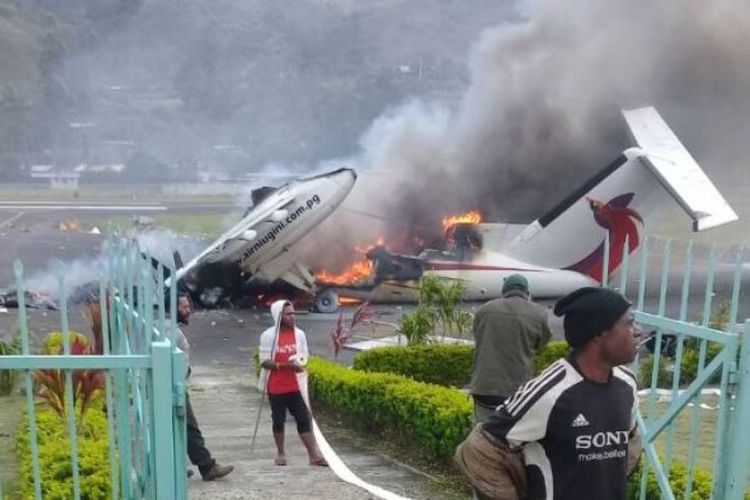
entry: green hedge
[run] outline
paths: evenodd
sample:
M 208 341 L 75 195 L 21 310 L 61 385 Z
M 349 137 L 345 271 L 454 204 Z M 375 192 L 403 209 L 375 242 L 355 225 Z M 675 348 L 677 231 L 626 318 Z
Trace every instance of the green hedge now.
M 42 495 L 45 500 L 68 500 L 72 496 L 73 487 L 70 448 L 66 422 L 50 409 L 37 407 L 36 422 L 42 490 Z M 87 411 L 84 426 L 80 429 L 77 442 L 78 448 L 80 484 L 83 500 L 107 499 L 111 497 L 111 484 L 109 460 L 109 444 L 106 414 L 100 409 L 93 408 Z M 34 498 L 34 486 L 33 463 L 30 444 L 28 421 L 25 415 L 22 423 L 16 433 L 16 452 L 21 462 L 20 482 L 22 498 Z
M 427 345 L 401 346 L 384 347 L 367 350 L 356 357 L 353 365 L 355 369 L 369 372 L 392 373 L 406 376 L 418 381 L 440 385 L 462 387 L 468 384 L 472 376 L 474 347 L 465 345 L 450 345 L 431 344 Z M 534 373 L 538 374 L 547 366 L 557 359 L 568 355 L 569 347 L 565 341 L 554 341 L 549 343 L 541 350 L 535 354 L 533 362 Z
M 444 459 L 452 457 L 456 447 L 465 437 L 471 428 L 473 411 L 473 406 L 467 395 L 456 389 L 418 382 L 396 374 L 370 373 L 350 369 L 334 363 L 317 358 L 311 358 L 308 365 L 310 376 L 309 386 L 312 397 L 316 403 L 321 403 L 347 416 L 366 421 L 371 428 L 397 430 L 403 437 L 407 437 L 420 446 L 431 456 Z
M 706 500 L 711 498 L 712 482 L 711 474 L 701 469 L 695 469 L 693 476 L 690 500 Z M 686 466 L 679 462 L 672 462 L 669 473 L 669 481 L 673 492 L 676 498 L 683 498 L 687 482 L 688 471 Z M 645 459 L 643 457 L 630 479 L 628 487 L 629 491 L 628 498 L 632 500 L 636 500 L 640 499 L 640 482 L 642 475 L 642 468 Z M 656 477 L 652 470 L 649 469 L 646 482 L 646 500 L 661 500 L 662 498 Z
M 465 386 L 470 380 L 472 371 L 474 347 L 467 345 L 451 345 L 429 344 L 423 345 L 382 347 L 368 350 L 358 355 L 354 361 L 353 369 L 369 372 L 392 373 L 410 377 L 418 381 L 446 386 Z

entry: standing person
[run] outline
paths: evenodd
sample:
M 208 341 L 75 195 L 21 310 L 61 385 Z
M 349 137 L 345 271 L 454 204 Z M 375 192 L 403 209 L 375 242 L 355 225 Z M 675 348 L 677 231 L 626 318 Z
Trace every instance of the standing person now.
M 592 499 L 625 500 L 628 469 L 633 467 L 640 452 L 628 447 L 636 443 L 637 384 L 634 374 L 620 365 L 631 363 L 636 355 L 638 330 L 628 301 L 618 293 L 602 288 L 584 287 L 559 300 L 554 309 L 556 316 L 564 315 L 565 337 L 572 349 L 568 357 L 557 360 L 541 374 L 524 385 L 490 416 L 482 428 L 514 449 L 522 448 L 526 469 L 528 500 L 546 499 L 565 500 Z
M 192 408 L 188 392 L 186 392 L 187 434 L 187 450 L 190 461 L 197 466 L 204 481 L 210 481 L 224 477 L 231 473 L 235 468 L 230 465 L 219 465 L 212 457 L 211 453 L 205 446 L 204 440 Z M 182 294 L 178 297 L 177 308 L 179 329 L 178 346 L 185 354 L 187 370 L 186 379 L 190 376 L 190 367 L 189 360 L 190 346 L 184 331 L 185 327 L 189 324 L 192 311 L 190 300 L 187 295 Z M 193 475 L 190 470 L 187 475 Z
M 297 375 L 305 371 L 304 365 L 309 354 L 305 333 L 295 325 L 295 312 L 293 304 L 286 300 L 278 300 L 271 305 L 271 314 L 274 321 L 274 326 L 264 331 L 260 339 L 260 357 L 262 370 L 260 381 L 261 390 L 268 393 L 272 414 L 272 428 L 277 451 L 275 464 L 281 466 L 287 465 L 284 441 L 284 432 L 287 409 L 296 420 L 298 434 L 307 449 L 310 465 L 327 466 L 326 462 L 318 449 L 312 430 L 312 422 L 311 415 L 302 395 Z
M 514 274 L 507 277 L 503 284 L 502 297 L 488 302 L 479 308 L 475 315 L 473 325 L 473 333 L 475 341 L 474 368 L 469 390 L 474 398 L 474 412 L 475 422 L 484 422 L 498 406 L 523 383 L 532 377 L 532 362 L 534 352 L 540 349 L 549 341 L 551 334 L 547 321 L 547 313 L 544 308 L 530 301 L 528 280 L 520 274 Z

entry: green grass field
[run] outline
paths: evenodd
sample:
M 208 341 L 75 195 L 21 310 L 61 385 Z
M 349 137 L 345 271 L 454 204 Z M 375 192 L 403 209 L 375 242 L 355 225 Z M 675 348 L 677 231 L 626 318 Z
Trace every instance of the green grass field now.
M 42 201 L 73 202 L 124 203 L 186 205 L 192 204 L 211 205 L 222 205 L 234 203 L 234 198 L 229 195 L 193 195 L 189 196 L 169 195 L 164 195 L 159 185 L 109 185 L 83 186 L 75 190 L 52 190 L 43 186 L 0 184 L 0 200 L 7 201 Z
M 701 409 L 697 435 L 695 463 L 697 467 L 712 473 L 715 460 L 716 432 L 716 427 L 719 411 Z M 687 464 L 689 455 L 691 431 L 694 411 L 692 407 L 686 407 L 678 416 L 673 426 L 672 453 L 672 459 Z M 662 457 L 666 456 L 668 429 L 663 432 L 656 440 L 656 449 Z M 668 403 L 655 403 L 653 415 L 658 418 L 668 410 Z M 646 418 L 648 405 L 647 398 L 643 397 L 640 404 L 642 415 Z M 715 398 L 706 396 L 705 401 L 713 407 Z
M 15 455 L 14 446 L 14 435 L 15 429 L 21 417 L 21 410 L 23 399 L 19 396 L 14 395 L 0 397 L 0 482 L 2 482 L 2 492 L 5 498 L 14 498 L 11 493 L 16 489 L 18 472 L 18 463 Z
M 159 228 L 168 229 L 179 234 L 207 239 L 214 239 L 228 229 L 236 220 L 225 214 L 212 214 L 162 214 L 154 217 L 155 225 Z M 123 231 L 133 226 L 133 219 L 129 216 L 119 216 L 101 220 L 98 225 L 103 230 Z

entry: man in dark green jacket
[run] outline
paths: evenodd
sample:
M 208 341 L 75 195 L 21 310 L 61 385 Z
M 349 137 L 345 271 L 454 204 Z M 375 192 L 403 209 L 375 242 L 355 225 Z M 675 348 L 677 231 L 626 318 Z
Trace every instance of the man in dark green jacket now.
M 528 280 L 520 274 L 513 274 L 505 279 L 503 286 L 503 297 L 488 302 L 479 308 L 474 317 L 473 334 L 475 339 L 474 370 L 469 390 L 474 398 L 475 422 L 482 422 L 510 395 L 514 394 L 517 388 L 532 377 L 532 363 L 534 352 L 542 348 L 549 341 L 551 334 L 548 324 L 546 310 L 530 301 Z

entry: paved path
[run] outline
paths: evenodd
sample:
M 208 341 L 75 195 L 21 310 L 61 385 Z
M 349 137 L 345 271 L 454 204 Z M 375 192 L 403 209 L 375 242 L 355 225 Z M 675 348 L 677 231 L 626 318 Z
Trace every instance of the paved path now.
M 327 468 L 309 466 L 306 453 L 297 436 L 293 421 L 287 422 L 287 452 L 290 465 L 283 467 L 272 465 L 275 454 L 270 422 L 270 410 L 267 404 L 263 407 L 254 453 L 249 452 L 257 411 L 259 394 L 252 386 L 248 376 L 234 371 L 194 366 L 191 393 L 191 401 L 208 447 L 221 464 L 234 464 L 237 470 L 225 479 L 213 482 L 203 482 L 197 474 L 189 482 L 189 499 L 285 499 L 305 498 L 316 499 L 363 499 L 372 498 L 367 492 L 341 481 Z M 410 498 L 434 498 L 434 490 L 428 490 L 430 479 L 385 457 L 364 449 L 357 449 L 343 437 L 331 432 L 325 434 L 332 446 L 347 465 L 364 480 Z

